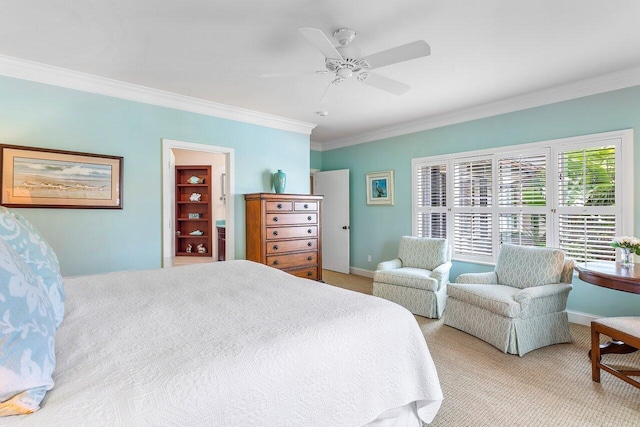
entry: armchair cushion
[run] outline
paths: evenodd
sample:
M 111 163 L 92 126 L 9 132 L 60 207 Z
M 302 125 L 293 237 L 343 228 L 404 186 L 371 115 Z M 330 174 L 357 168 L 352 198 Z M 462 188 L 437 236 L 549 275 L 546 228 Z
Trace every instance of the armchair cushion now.
M 496 265 L 495 271 L 497 275 L 499 284 L 515 287 L 520 289 L 554 283 L 559 283 L 562 276 L 564 265 L 564 252 L 558 249 L 538 247 L 530 247 L 507 244 L 502 244 Z
M 517 288 L 494 284 L 471 284 L 449 283 L 447 290 L 448 296 L 472 305 L 509 318 L 516 318 L 520 316 L 521 310 L 521 305 L 514 298 L 519 291 Z
M 466 273 L 459 275 L 456 279 L 456 283 L 479 284 L 498 284 L 498 279 L 496 273 L 493 271 L 489 272 L 479 273 Z
M 417 268 L 405 267 L 389 270 L 377 270 L 374 274 L 374 282 L 383 283 L 405 287 L 427 290 L 434 291 L 439 289 L 439 281 L 431 276 L 431 271 Z
M 402 261 L 402 266 L 432 270 L 438 266 L 448 261 L 448 245 L 446 239 L 424 238 L 409 236 L 402 236 L 399 246 L 398 256 Z

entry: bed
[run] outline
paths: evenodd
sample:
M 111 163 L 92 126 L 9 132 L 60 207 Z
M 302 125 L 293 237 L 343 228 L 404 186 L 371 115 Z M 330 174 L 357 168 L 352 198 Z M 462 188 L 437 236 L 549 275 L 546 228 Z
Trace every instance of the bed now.
M 401 425 L 393 422 L 420 426 L 420 421 L 431 422 L 443 399 L 436 371 L 417 321 L 407 310 L 388 301 L 293 276 L 253 262 L 240 260 L 143 271 L 131 271 L 65 279 L 66 306 L 64 319 L 56 334 L 56 366 L 53 376 L 55 387 L 47 392 L 39 410 L 32 414 L 0 418 L 9 425 L 174 425 L 248 426 L 305 425 L 316 426 Z

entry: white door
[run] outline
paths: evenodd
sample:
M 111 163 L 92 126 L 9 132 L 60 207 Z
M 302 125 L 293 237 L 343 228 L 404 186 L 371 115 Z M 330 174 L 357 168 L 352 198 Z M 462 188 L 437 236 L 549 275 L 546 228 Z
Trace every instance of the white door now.
M 315 195 L 323 195 L 321 224 L 322 230 L 322 268 L 348 274 L 350 265 L 350 237 L 349 214 L 349 169 L 341 170 L 317 172 L 313 174 L 314 183 L 313 190 Z

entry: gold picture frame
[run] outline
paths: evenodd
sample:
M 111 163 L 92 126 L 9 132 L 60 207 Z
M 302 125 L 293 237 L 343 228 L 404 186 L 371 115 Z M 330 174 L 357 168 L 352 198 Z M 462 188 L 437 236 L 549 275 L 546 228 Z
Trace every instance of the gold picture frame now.
M 0 204 L 9 207 L 61 208 L 118 209 L 122 209 L 123 157 L 10 145 L 0 145 L 1 189 Z
M 366 189 L 367 205 L 394 205 L 394 170 L 388 170 L 386 171 L 372 172 L 366 174 Z

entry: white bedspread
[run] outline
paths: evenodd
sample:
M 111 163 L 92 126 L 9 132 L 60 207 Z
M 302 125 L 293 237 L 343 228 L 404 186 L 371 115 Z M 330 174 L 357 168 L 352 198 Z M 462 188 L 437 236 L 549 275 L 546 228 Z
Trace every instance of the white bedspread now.
M 358 426 L 370 422 L 389 409 L 416 402 L 420 419 L 429 422 L 435 415 L 443 398 L 436 371 L 422 334 L 413 316 L 406 309 L 384 300 L 303 279 L 248 261 L 230 261 L 146 271 L 122 272 L 66 279 L 66 315 L 56 337 L 57 366 L 54 374 L 55 388 L 47 393 L 41 409 L 32 415 L 5 418 L 1 421 L 13 425 L 97 426 L 172 425 L 233 426 Z

